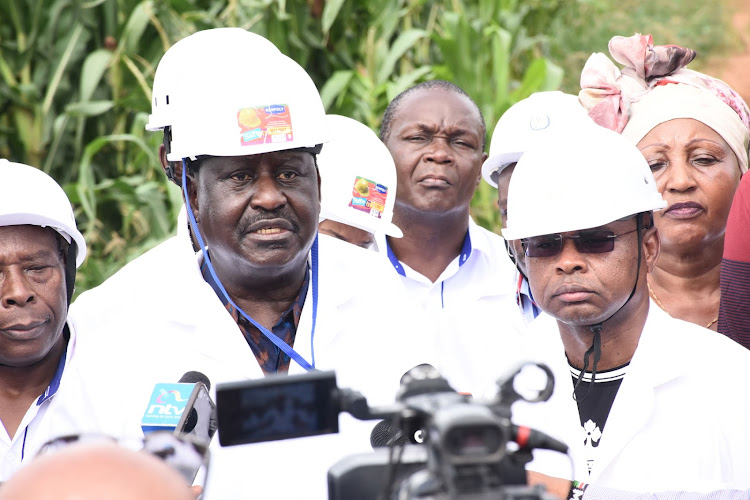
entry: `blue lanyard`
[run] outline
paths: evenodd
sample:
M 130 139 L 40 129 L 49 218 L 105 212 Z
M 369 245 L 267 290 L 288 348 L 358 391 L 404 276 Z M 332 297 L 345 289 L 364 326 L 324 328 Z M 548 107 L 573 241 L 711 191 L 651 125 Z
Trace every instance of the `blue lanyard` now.
M 182 164 L 182 188 L 189 220 L 204 257 L 208 270 L 225 299 L 229 303 L 251 324 L 260 331 L 275 345 L 298 364 L 306 370 L 314 370 L 315 366 L 314 343 L 313 343 L 316 324 L 318 295 L 318 238 L 317 233 L 311 251 L 313 309 L 311 339 L 311 345 L 312 365 L 307 361 L 283 340 L 254 320 L 234 303 L 218 277 L 208 255 L 205 244 L 194 217 L 186 188 L 186 176 L 187 164 L 183 157 Z

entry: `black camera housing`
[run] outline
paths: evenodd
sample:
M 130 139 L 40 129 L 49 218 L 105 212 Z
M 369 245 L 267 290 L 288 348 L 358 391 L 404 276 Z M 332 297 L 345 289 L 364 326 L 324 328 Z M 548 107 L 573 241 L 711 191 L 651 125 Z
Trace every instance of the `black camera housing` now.
M 405 373 L 394 405 L 385 407 L 371 407 L 360 393 L 337 386 L 334 372 L 310 372 L 299 375 L 277 375 L 258 380 L 218 385 L 217 390 L 217 409 L 220 444 L 226 446 L 338 432 L 338 414 L 344 411 L 361 420 L 383 420 L 377 424 L 371 437 L 374 452 L 346 457 L 330 468 L 328 478 L 329 500 L 417 499 L 468 499 L 543 500 L 552 499 L 541 489 L 526 487 L 525 464 L 532 459 L 531 450 L 536 444 L 520 443 L 512 452 L 507 444 L 514 440 L 517 427 L 510 422 L 510 406 L 517 400 L 544 401 L 551 395 L 554 382 L 551 371 L 545 365 L 537 365 L 548 377 L 546 386 L 535 399 L 523 398 L 514 388 L 514 380 L 522 366 L 499 380 L 497 398 L 488 402 L 477 402 L 471 396 L 456 393 L 444 378 L 431 365 L 420 365 Z M 564 452 L 565 445 L 554 442 L 552 448 Z M 424 442 L 416 445 L 419 434 Z

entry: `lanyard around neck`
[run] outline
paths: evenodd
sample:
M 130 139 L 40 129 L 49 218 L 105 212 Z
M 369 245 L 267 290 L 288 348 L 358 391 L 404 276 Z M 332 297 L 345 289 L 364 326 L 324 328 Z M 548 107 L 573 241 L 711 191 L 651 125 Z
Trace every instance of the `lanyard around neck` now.
M 399 275 L 406 277 L 405 269 L 393 251 L 386 236 L 385 240 L 387 256 L 392 265 Z M 459 267 L 461 267 L 468 259 L 472 251 L 472 246 L 469 231 L 467 230 L 459 257 Z

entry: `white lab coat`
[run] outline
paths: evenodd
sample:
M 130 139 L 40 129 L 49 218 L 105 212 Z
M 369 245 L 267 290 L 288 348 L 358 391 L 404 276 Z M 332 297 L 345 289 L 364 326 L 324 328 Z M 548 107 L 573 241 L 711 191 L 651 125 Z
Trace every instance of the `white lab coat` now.
M 733 488 L 747 490 L 750 484 L 750 352 L 723 336 L 690 323 L 671 318 L 652 302 L 638 346 L 629 365 L 610 412 L 595 457 L 592 473 L 588 476 L 584 451 L 584 438 L 576 402 L 572 399 L 573 383 L 556 321 L 545 314 L 536 319 L 529 334 L 537 339 L 540 355 L 544 354 L 555 375 L 557 389 L 548 403 L 515 407 L 517 418 L 556 437 L 569 445 L 575 466 L 575 480 L 603 487 L 638 493 L 669 491 L 705 492 Z M 570 478 L 570 464 L 551 452 L 535 453 L 535 460 L 528 468 L 553 476 Z
M 407 292 L 408 306 L 418 320 L 425 339 L 422 352 L 458 391 L 477 394 L 500 374 L 525 356 L 516 351 L 527 328 L 516 301 L 515 288 L 515 267 L 508 257 L 503 238 L 479 226 L 469 218 L 469 232 L 472 248 L 467 260 L 459 266 L 459 256 L 449 265 L 435 283 L 402 263 L 406 276 L 400 276 L 388 259 L 385 235 L 377 234 L 375 248 L 393 275 L 400 279 Z
M 141 418 L 155 383 L 177 381 L 186 371 L 197 370 L 209 376 L 213 393 L 218 383 L 260 378 L 263 374 L 245 339 L 212 288 L 204 280 L 187 237 L 178 235 L 128 265 L 100 287 L 82 294 L 71 307 L 71 320 L 79 330 L 81 355 L 91 376 L 99 378 L 103 389 L 118 385 L 117 398 L 124 435 L 138 434 Z M 336 369 L 338 386 L 357 389 L 366 395 L 371 405 L 393 402 L 403 373 L 418 363 L 417 329 L 413 327 L 397 281 L 389 278 L 376 254 L 330 238 L 320 236 L 319 298 L 317 322 L 314 338 L 315 364 L 318 369 Z M 294 497 L 327 498 L 326 471 L 336 461 L 351 454 L 370 450 L 369 434 L 375 422 L 360 423 L 345 415 L 341 416 L 342 434 L 222 448 L 215 437 L 204 499 Z M 310 363 L 311 359 L 312 290 L 308 290 L 293 348 Z M 292 361 L 289 373 L 300 373 L 305 370 Z
M 60 377 L 56 374 L 46 392 L 31 404 L 12 439 L 3 427 L 0 431 L 0 482 L 5 481 L 20 468 L 28 464 L 36 455 L 42 445 L 54 438 L 64 435 L 87 433 L 106 434 L 116 429 L 111 428 L 110 410 L 98 407 L 98 395 L 89 384 L 85 376 L 78 368 L 77 341 L 75 329 L 70 325 L 70 338 L 67 346 L 65 364 Z

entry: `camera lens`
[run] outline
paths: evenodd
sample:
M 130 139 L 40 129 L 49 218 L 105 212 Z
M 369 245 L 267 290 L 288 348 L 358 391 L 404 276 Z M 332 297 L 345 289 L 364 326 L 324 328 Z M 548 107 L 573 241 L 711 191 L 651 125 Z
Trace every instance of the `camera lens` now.
M 478 457 L 491 455 L 497 452 L 502 443 L 502 432 L 497 426 L 486 424 L 488 425 L 477 425 L 462 427 L 453 427 L 448 433 L 444 442 L 447 450 L 451 455 L 464 457 L 469 456 Z

